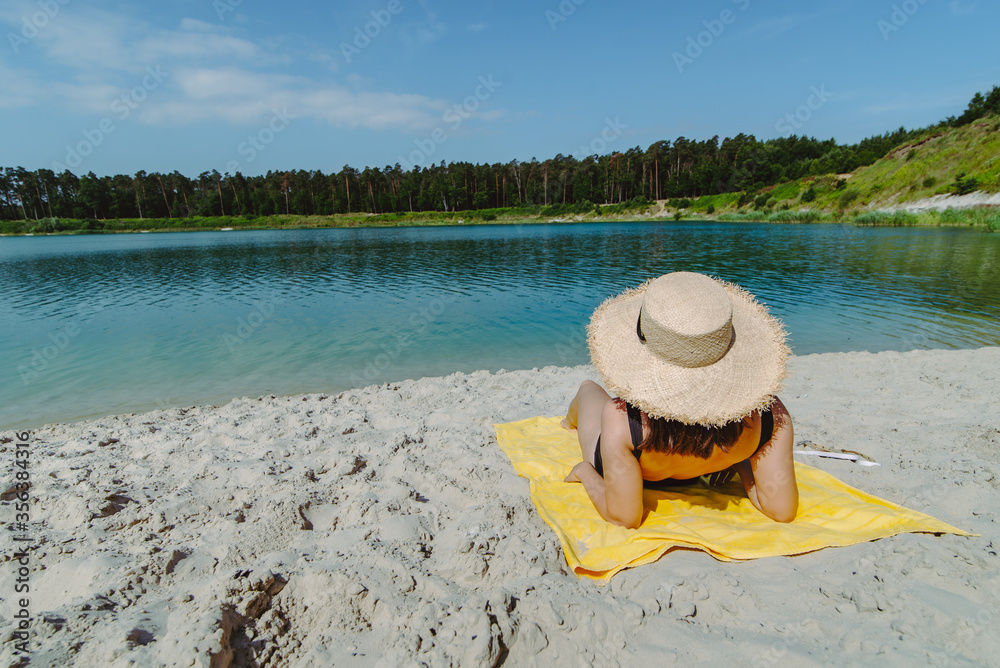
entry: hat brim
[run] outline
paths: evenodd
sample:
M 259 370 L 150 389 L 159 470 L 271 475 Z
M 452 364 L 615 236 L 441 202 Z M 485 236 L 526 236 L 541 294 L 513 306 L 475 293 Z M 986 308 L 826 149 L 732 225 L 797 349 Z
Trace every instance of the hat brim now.
M 732 347 L 719 361 L 706 367 L 686 368 L 665 361 L 649 350 L 636 333 L 637 320 L 649 282 L 607 300 L 595 311 L 588 327 L 588 343 L 592 361 L 610 391 L 653 417 L 713 427 L 724 425 L 770 405 L 786 374 L 787 358 L 790 354 L 783 326 L 753 296 L 736 285 L 718 280 L 732 300 L 734 340 Z

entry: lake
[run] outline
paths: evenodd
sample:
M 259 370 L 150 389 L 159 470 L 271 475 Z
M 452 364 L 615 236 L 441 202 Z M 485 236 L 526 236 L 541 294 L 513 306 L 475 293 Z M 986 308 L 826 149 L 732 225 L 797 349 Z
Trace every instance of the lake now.
M 224 402 L 233 397 L 339 391 L 355 386 L 462 371 L 512 369 L 588 363 L 583 331 L 592 311 L 602 300 L 646 279 L 674 270 L 699 271 L 738 283 L 755 294 L 786 324 L 795 354 L 1000 346 L 1000 235 L 964 229 L 856 228 L 852 226 L 642 222 L 618 223 L 268 231 L 0 238 L 0 317 L 3 322 L 0 427 L 19 427 L 163 407 Z

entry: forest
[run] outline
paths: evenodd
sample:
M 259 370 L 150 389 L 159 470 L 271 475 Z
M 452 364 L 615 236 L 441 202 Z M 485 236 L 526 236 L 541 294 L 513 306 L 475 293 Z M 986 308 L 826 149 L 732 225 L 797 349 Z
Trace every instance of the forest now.
M 753 193 L 765 187 L 808 176 L 846 173 L 875 162 L 897 147 L 934 128 L 963 125 L 987 115 L 1000 113 L 1000 86 L 985 95 L 977 93 L 962 116 L 949 118 L 933 127 L 914 130 L 902 128 L 849 145 L 795 135 L 759 141 L 752 134 L 698 141 L 682 137 L 605 155 L 593 155 L 580 159 L 560 154 L 548 159 L 488 164 L 452 162 L 405 170 L 399 165 L 358 169 L 345 165 L 339 172 L 305 171 L 278 171 L 256 176 L 205 171 L 193 179 L 175 171 L 168 174 L 141 171 L 133 175 L 98 176 L 92 172 L 78 176 L 67 170 L 57 173 L 48 169 L 0 168 L 0 221 L 21 221 L 62 218 L 94 221 L 93 230 L 102 229 L 97 221 L 112 219 L 182 219 L 190 217 L 238 216 L 252 218 L 276 215 L 326 216 L 331 214 L 470 211 L 537 206 L 584 210 L 594 205 L 695 197 L 733 192 Z

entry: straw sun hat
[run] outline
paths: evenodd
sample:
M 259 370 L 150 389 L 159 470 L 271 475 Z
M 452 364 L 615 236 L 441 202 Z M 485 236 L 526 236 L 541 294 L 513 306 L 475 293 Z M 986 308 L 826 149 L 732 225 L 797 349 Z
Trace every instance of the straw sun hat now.
M 770 404 L 785 375 L 786 359 L 790 353 L 783 328 L 751 294 L 734 285 L 698 273 L 676 272 L 653 279 L 604 302 L 594 313 L 587 330 L 591 359 L 611 391 L 653 417 L 713 427 L 737 420 Z

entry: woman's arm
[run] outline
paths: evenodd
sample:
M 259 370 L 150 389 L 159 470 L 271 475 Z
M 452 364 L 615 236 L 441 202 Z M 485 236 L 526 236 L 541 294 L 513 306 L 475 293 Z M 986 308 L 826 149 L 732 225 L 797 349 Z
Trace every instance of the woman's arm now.
M 772 405 L 774 429 L 771 439 L 751 457 L 735 466 L 741 478 L 748 497 L 755 507 L 768 517 L 779 522 L 792 522 L 795 518 L 798 506 L 798 494 L 792 453 L 794 436 L 791 418 L 782 402 L 777 398 Z
M 601 442 L 604 476 L 599 475 L 592 464 L 586 461 L 576 465 L 566 478 L 565 482 L 581 482 L 601 516 L 611 523 L 628 528 L 636 528 L 640 525 L 643 515 L 641 470 L 638 462 L 632 453 L 631 440 L 626 421 L 614 403 L 609 401 L 604 407 L 601 420 Z

